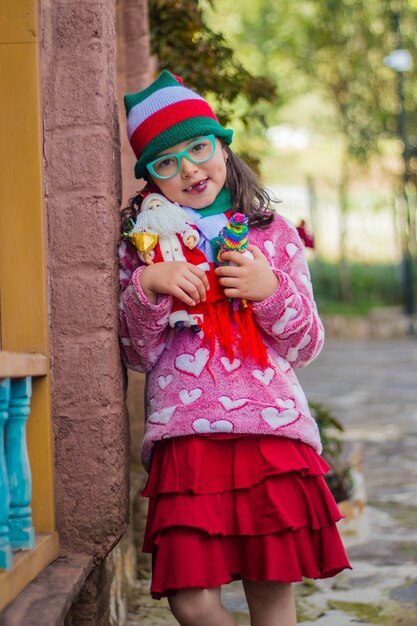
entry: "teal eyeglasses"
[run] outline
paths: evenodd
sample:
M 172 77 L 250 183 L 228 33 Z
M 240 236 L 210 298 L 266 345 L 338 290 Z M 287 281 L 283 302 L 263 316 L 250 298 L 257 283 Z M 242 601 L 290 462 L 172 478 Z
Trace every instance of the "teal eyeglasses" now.
M 216 146 L 215 136 L 211 134 L 197 139 L 191 143 L 183 150 L 177 153 L 163 155 L 146 165 L 147 170 L 156 178 L 162 180 L 166 180 L 175 176 L 180 171 L 181 158 L 184 157 L 193 163 L 200 164 L 209 160 L 215 152 Z

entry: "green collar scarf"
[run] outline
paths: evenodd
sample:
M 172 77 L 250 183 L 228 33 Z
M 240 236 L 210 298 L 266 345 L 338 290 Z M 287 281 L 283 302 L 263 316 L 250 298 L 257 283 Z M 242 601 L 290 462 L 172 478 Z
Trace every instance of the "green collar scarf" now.
M 202 218 L 223 213 L 231 209 L 233 205 L 232 198 L 229 190 L 224 186 L 217 196 L 212 204 L 202 209 L 197 210 L 193 209 L 196 213 L 202 217 Z

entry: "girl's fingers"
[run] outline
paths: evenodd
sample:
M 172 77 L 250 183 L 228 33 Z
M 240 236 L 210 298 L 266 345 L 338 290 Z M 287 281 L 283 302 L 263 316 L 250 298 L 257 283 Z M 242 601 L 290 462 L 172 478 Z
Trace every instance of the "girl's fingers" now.
M 227 251 L 221 253 L 220 257 L 221 261 L 226 261 L 235 263 L 239 266 L 245 265 L 253 261 L 243 254 L 235 251 Z
M 210 289 L 209 288 L 209 284 L 207 276 L 205 271 L 198 267 L 187 263 L 187 267 L 189 271 L 199 279 L 203 284 L 206 290 Z
M 206 297 L 206 288 L 204 284 L 201 279 L 192 272 L 189 272 L 184 275 L 184 279 L 189 283 L 191 291 L 188 289 L 185 290 L 197 301 L 205 301 Z M 185 287 L 181 284 L 182 288 Z
M 239 279 L 237 278 L 231 277 L 227 276 L 229 277 L 222 277 L 219 279 L 219 283 L 222 287 L 227 288 L 227 287 L 232 288 L 238 288 L 239 284 Z
M 202 297 L 206 298 L 205 297 L 205 291 L 204 287 L 200 281 L 198 286 L 195 284 L 185 276 L 182 276 L 176 283 L 173 287 L 171 291 L 172 294 L 186 304 L 193 306 L 201 301 Z M 195 277 L 192 278 L 195 280 Z
M 221 266 L 216 268 L 215 272 L 218 277 L 222 277 L 224 276 L 231 277 L 235 277 L 237 278 L 241 272 L 240 268 L 235 266 L 225 265 L 226 266 Z
M 250 253 L 251 252 L 255 260 L 257 258 L 265 257 L 265 256 L 262 252 L 258 246 L 252 244 L 248 244 L 247 249 Z
M 192 306 L 206 298 L 206 290 L 210 288 L 205 271 L 187 262 L 163 262 L 150 265 L 143 269 L 141 276 L 141 284 L 142 288 L 146 294 L 168 294 L 177 297 L 186 304 Z
M 177 286 L 172 291 L 172 295 L 177 298 L 185 304 L 189 306 L 195 306 L 196 302 L 196 301 L 191 298 L 186 291 L 184 291 L 181 287 Z
M 229 298 L 238 298 L 242 297 L 241 294 L 240 290 L 236 288 L 225 288 L 224 291 L 224 295 Z

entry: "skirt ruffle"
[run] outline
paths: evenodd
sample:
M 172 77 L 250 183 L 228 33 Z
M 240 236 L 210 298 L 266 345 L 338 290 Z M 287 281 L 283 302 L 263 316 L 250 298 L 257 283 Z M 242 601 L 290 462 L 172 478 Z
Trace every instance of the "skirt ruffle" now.
M 231 435 L 206 437 L 191 436 L 168 439 L 155 445 L 149 478 L 143 494 L 150 498 L 143 550 L 153 554 L 152 596 L 158 598 L 188 587 L 214 587 L 243 577 L 250 580 L 291 582 L 300 581 L 302 577 L 321 578 L 332 576 L 350 566 L 335 523 L 342 517 L 322 475 L 330 468 L 308 445 L 299 441 L 278 437 L 238 437 Z

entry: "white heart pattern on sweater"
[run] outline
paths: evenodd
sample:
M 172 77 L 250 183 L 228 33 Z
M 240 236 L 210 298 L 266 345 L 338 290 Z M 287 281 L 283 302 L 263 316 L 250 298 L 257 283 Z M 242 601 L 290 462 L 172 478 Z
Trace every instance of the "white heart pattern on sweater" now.
M 292 363 L 297 360 L 299 350 L 298 347 L 293 348 L 291 347 L 290 347 L 287 352 L 286 357 L 289 362 Z
M 288 322 L 294 318 L 297 314 L 297 310 L 291 307 L 287 307 L 284 312 L 282 316 L 272 325 L 272 332 L 274 335 L 278 335 L 282 334 Z
M 293 362 L 298 359 L 299 351 L 305 347 L 311 342 L 311 338 L 310 334 L 307 333 L 301 341 L 299 345 L 298 346 L 289 348 L 287 352 L 286 357 L 289 362 Z
M 218 420 L 211 423 L 208 419 L 204 418 L 198 418 L 193 423 L 193 427 L 195 431 L 199 433 L 222 432 L 232 432 L 233 428 L 233 424 L 227 420 Z
M 200 398 L 203 392 L 201 388 L 195 388 L 189 391 L 186 389 L 182 389 L 179 394 L 182 403 L 186 405 L 188 405 L 194 402 Z
M 299 412 L 293 408 L 294 406 L 293 401 L 284 401 L 280 399 L 277 399 L 277 405 L 280 401 L 280 410 L 274 407 L 267 407 L 261 411 L 261 415 L 264 421 L 274 430 L 287 425 L 295 421 L 299 418 Z M 282 405 L 287 405 L 289 408 L 283 408 Z
M 300 349 L 302 349 L 308 345 L 311 341 L 311 335 L 307 333 L 300 343 L 299 348 Z
M 166 348 L 166 344 L 164 343 L 162 344 L 156 348 L 154 352 L 150 352 L 149 355 L 149 359 L 154 362 L 156 362 L 159 358 L 165 349 Z
M 272 368 L 268 368 L 263 371 L 258 369 L 253 370 L 252 374 L 254 378 L 255 378 L 267 386 L 269 385 L 272 380 L 274 376 L 274 371 Z
M 153 423 L 162 424 L 167 424 L 172 417 L 175 411 L 176 406 L 169 406 L 171 407 L 166 407 L 160 410 L 153 413 L 149 417 L 149 421 Z
M 172 382 L 173 379 L 173 376 L 170 374 L 164 377 L 162 375 L 158 377 L 158 385 L 162 391 L 164 389 Z
M 240 359 L 236 358 L 232 361 L 227 357 L 221 357 L 221 359 L 220 360 L 223 366 L 226 370 L 229 373 L 239 368 L 241 364 L 241 363 Z
M 309 278 L 306 274 L 300 274 L 300 278 L 309 292 L 312 293 L 313 291 L 312 283 L 311 282 Z
M 204 348 L 199 348 L 194 355 L 186 353 L 179 355 L 175 360 L 175 365 L 179 370 L 190 374 L 196 377 L 199 377 L 206 365 L 209 359 L 210 354 L 208 349 Z
M 264 243 L 264 247 L 268 254 L 271 258 L 275 256 L 276 252 L 273 242 L 270 240 L 266 240 Z
M 225 396 L 222 396 L 218 398 L 219 401 L 225 409 L 227 411 L 231 411 L 240 408 L 244 406 L 249 402 L 249 398 L 244 398 L 233 400 L 229 397 Z
M 309 414 L 309 408 L 307 399 L 305 394 L 303 390 L 299 384 L 293 384 L 291 387 L 293 393 L 296 399 L 297 399 L 303 410 Z
M 284 373 L 288 372 L 291 368 L 291 367 L 287 360 L 282 357 L 278 355 L 277 354 L 276 362 L 279 367 Z
M 276 401 L 277 406 L 283 409 L 294 408 L 295 406 L 295 402 L 291 399 L 284 400 L 280 398 L 277 398 Z
M 288 255 L 291 258 L 295 255 L 298 250 L 298 247 L 293 243 L 288 243 L 285 248 Z

